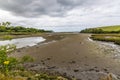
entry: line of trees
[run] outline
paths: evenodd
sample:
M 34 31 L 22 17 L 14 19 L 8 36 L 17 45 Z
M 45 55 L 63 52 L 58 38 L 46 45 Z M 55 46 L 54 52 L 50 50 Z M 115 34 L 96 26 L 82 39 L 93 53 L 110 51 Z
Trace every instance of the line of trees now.
M 87 28 L 89 29 L 85 29 L 80 32 L 82 33 L 103 33 L 105 32 L 101 29 L 93 28 Z
M 35 33 L 39 32 L 43 33 L 41 32 L 53 32 L 51 31 L 47 31 L 42 29 L 30 28 L 26 28 L 22 26 L 11 26 L 11 23 L 9 22 L 4 22 L 0 23 L 0 32 L 31 32 Z

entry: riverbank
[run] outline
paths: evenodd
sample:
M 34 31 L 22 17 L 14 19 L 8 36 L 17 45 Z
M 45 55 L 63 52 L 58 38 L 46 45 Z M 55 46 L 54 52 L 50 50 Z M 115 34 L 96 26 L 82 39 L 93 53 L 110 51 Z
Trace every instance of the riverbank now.
M 120 69 L 119 71 L 120 64 L 110 57 L 105 56 L 105 52 L 100 48 L 98 43 L 90 41 L 88 38 L 89 36 L 89 34 L 77 34 L 79 33 L 74 34 L 70 33 L 72 34 L 54 33 L 43 36 L 49 39 L 47 40 L 53 41 L 53 40 L 55 41 L 48 44 L 44 44 L 44 43 L 36 45 L 37 46 L 22 48 L 20 49 L 15 51 L 13 55 L 12 53 L 11 56 L 18 57 L 20 58 L 21 57 L 25 55 L 29 55 L 33 57 L 36 60 L 32 63 L 28 63 L 24 65 L 27 69 L 39 72 L 49 72 L 52 74 L 58 73 L 64 76 L 67 76 L 71 78 L 75 78 L 79 80 L 99 80 L 99 78 L 104 76 L 108 74 L 108 73 L 112 73 L 118 76 L 120 75 Z
M 93 40 L 102 41 L 108 42 L 112 42 L 118 45 L 120 45 L 120 34 L 95 34 L 91 35 L 91 37 Z

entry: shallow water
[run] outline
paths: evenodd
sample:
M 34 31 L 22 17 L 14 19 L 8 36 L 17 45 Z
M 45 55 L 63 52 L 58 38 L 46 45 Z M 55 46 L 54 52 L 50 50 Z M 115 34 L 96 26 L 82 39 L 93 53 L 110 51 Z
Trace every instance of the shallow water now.
M 114 59 L 120 59 L 120 46 L 115 44 L 111 42 L 98 42 L 101 44 L 101 48 L 102 47 L 107 50 L 105 51 L 109 53 L 107 54 L 112 54 Z
M 95 41 L 89 38 L 87 39 L 90 41 L 99 43 L 99 46 L 108 56 L 109 54 L 112 55 L 112 58 L 117 59 L 119 59 L 120 61 L 120 45 L 114 44 L 113 42 L 109 42 L 99 41 Z
M 4 40 L 0 41 L 0 46 L 3 45 L 12 44 L 16 45 L 17 48 L 21 48 L 24 47 L 37 45 L 39 43 L 44 41 L 46 40 L 42 37 L 28 37 L 26 38 L 20 38 L 9 40 Z

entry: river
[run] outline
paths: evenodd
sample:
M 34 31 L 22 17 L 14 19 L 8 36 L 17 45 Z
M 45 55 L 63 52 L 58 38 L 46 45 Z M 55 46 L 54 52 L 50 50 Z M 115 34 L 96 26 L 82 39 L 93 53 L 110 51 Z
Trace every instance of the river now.
M 7 45 L 8 44 L 12 44 L 16 45 L 16 48 L 23 48 L 24 47 L 37 45 L 37 44 L 46 40 L 47 39 L 45 39 L 42 37 L 27 37 L 25 38 L 20 38 L 9 40 L 1 40 L 0 42 L 0 46 Z

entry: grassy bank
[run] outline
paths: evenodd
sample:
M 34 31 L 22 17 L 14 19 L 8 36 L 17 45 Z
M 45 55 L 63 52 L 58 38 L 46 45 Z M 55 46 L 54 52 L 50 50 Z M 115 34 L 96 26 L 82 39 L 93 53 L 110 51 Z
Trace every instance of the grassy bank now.
M 116 44 L 120 45 L 120 34 L 93 34 L 95 35 L 91 35 L 90 39 L 91 38 L 94 40 L 103 41 L 110 42 L 114 42 Z
M 18 32 L 9 33 L 5 32 L 0 32 L 0 39 L 3 40 L 10 40 L 16 38 L 31 37 L 34 36 L 39 36 L 45 34 L 43 33 L 30 33 Z
M 39 35 L 43 33 L 52 33 L 53 31 L 41 29 L 32 28 L 28 27 L 20 26 L 11 26 L 11 23 L 9 22 L 1 22 L 0 25 L 0 39 L 6 39 L 4 40 L 8 39 L 9 39 L 9 40 L 14 38 L 24 37 L 25 36 L 26 37 L 32 35 Z M 20 37 L 18 37 L 18 36 L 19 36 Z

